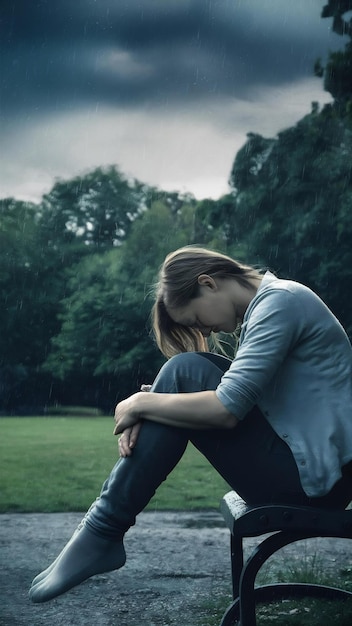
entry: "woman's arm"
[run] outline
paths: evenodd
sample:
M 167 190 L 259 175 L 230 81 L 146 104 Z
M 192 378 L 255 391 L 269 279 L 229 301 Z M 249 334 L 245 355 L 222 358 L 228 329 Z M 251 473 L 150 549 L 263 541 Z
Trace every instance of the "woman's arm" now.
M 121 433 L 127 428 L 131 427 L 142 419 L 152 420 L 163 424 L 185 428 L 196 429 L 219 428 L 234 428 L 239 420 L 229 412 L 218 399 L 214 391 L 200 391 L 202 392 L 173 394 L 161 393 L 151 393 L 138 392 L 118 404 L 115 411 L 115 424 L 114 435 Z

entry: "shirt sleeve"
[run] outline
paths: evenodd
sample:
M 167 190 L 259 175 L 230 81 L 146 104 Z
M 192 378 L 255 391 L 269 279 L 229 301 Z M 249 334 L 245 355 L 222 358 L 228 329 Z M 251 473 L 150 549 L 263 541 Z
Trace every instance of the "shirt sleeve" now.
M 248 411 L 258 402 L 264 389 L 269 385 L 288 354 L 303 334 L 305 313 L 297 294 L 286 289 L 275 288 L 264 289 L 261 294 L 257 296 L 247 311 L 241 333 L 240 343 L 236 356 L 229 369 L 223 376 L 217 389 L 216 394 L 221 403 L 233 414 L 239 419 L 243 419 Z

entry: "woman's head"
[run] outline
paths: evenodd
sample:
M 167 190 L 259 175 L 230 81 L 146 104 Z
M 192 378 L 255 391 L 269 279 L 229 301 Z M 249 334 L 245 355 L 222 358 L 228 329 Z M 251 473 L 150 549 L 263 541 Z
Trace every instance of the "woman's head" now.
M 180 352 L 199 350 L 207 350 L 206 336 L 212 331 L 233 332 L 226 328 L 236 324 L 236 307 L 231 306 L 231 300 L 236 299 L 236 289 L 245 292 L 253 288 L 253 281 L 257 281 L 262 277 L 255 269 L 237 262 L 226 255 L 199 247 L 187 246 L 169 254 L 160 269 L 156 292 L 156 298 L 153 310 L 153 328 L 157 343 L 164 355 L 168 357 Z M 219 320 L 221 328 L 217 328 Z M 222 323 L 227 320 L 227 326 Z

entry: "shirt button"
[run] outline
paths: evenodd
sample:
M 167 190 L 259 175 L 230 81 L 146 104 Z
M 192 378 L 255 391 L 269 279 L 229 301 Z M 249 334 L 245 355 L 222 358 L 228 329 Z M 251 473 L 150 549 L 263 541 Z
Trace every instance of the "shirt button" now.
M 303 459 L 300 463 L 301 466 L 305 466 L 306 465 L 306 461 L 304 460 Z
M 290 436 L 286 433 L 285 433 L 281 436 L 286 439 L 287 438 Z

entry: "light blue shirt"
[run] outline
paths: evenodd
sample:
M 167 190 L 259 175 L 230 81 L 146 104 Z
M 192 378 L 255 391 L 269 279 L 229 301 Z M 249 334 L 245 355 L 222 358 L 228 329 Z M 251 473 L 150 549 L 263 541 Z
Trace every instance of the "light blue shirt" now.
M 342 326 L 321 299 L 308 288 L 293 281 L 279 279 L 267 271 L 256 295 L 250 304 L 244 317 L 237 354 L 229 369 L 224 375 L 216 391 L 217 396 L 224 406 L 239 419 L 243 419 L 249 410 L 256 404 L 276 432 L 290 447 L 296 461 L 303 489 L 310 498 L 325 495 L 341 476 L 341 467 L 352 460 L 352 351 L 350 342 Z

